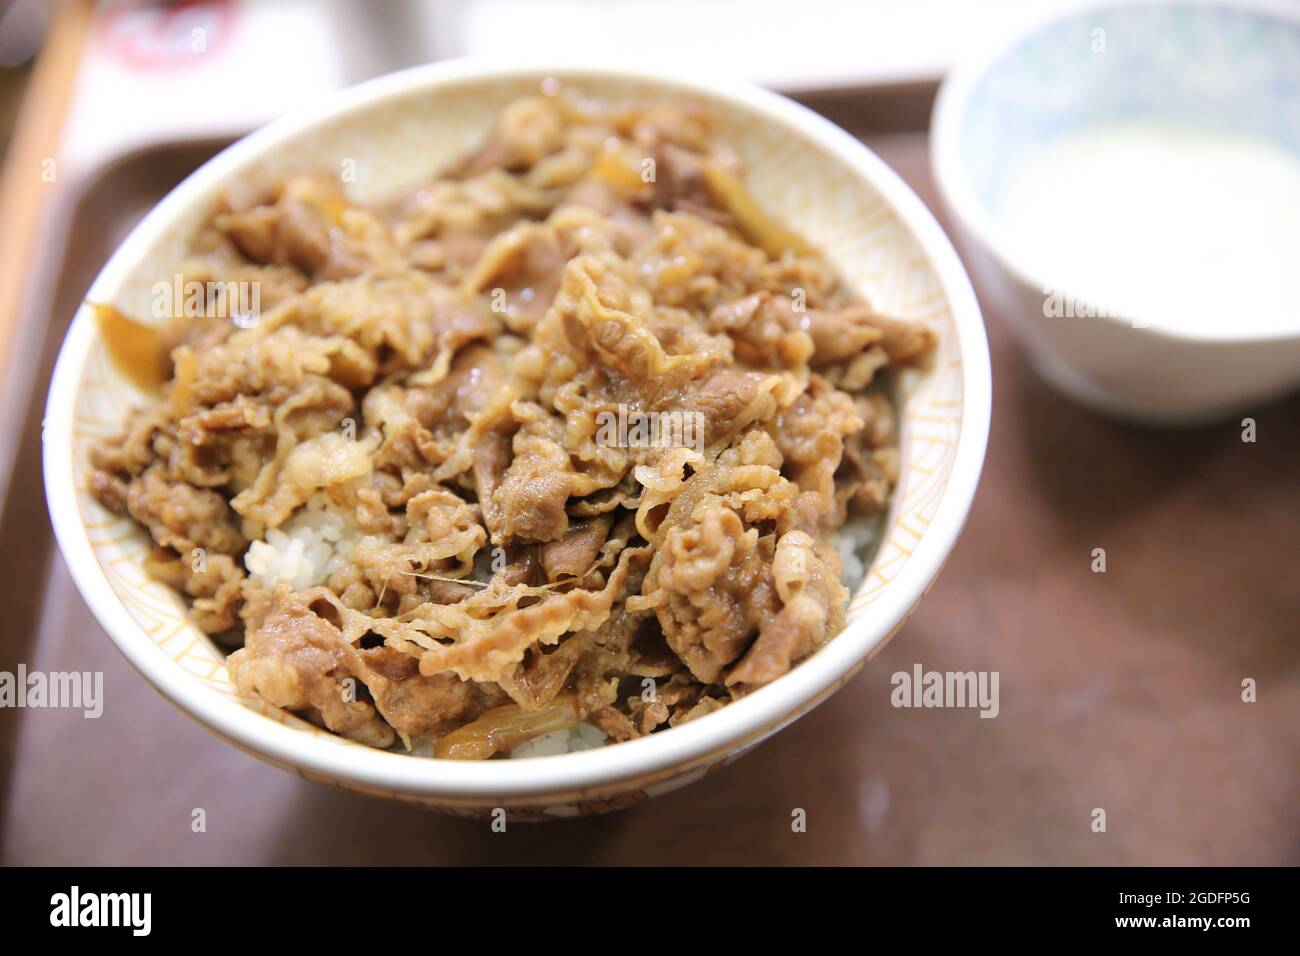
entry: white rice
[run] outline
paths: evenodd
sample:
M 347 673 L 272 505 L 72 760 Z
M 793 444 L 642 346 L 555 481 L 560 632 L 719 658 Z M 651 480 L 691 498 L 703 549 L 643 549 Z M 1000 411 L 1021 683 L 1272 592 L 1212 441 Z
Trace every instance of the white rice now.
M 514 748 L 509 754 L 510 758 L 526 758 L 552 756 L 592 749 L 603 746 L 607 735 L 592 725 L 585 723 L 578 723 L 574 727 L 541 735 Z
M 832 540 L 839 554 L 842 564 L 841 582 L 852 592 L 860 585 L 872 560 L 877 545 L 882 522 L 878 516 L 865 517 L 853 517 L 833 533 Z
M 252 541 L 243 561 L 252 581 L 264 587 L 271 587 L 278 581 L 284 581 L 295 591 L 322 584 L 333 574 L 345 567 L 357 540 L 357 534 L 350 517 L 337 510 L 322 493 L 318 493 L 277 528 L 268 530 L 262 539 Z

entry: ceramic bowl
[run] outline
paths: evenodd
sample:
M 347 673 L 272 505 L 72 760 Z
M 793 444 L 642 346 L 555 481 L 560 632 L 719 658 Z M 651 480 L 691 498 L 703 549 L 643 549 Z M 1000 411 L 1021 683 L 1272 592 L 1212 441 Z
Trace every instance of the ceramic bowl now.
M 87 491 L 88 451 L 99 438 L 116 432 L 141 396 L 114 369 L 88 306 L 77 313 L 58 359 L 45 420 L 44 466 L 49 506 L 62 553 L 84 598 L 112 640 L 148 682 L 215 734 L 264 760 L 313 780 L 457 813 L 483 815 L 504 807 L 516 818 L 585 814 L 634 803 L 703 776 L 802 715 L 837 689 L 900 627 L 937 575 L 965 520 L 983 463 L 990 413 L 990 370 L 982 316 L 957 256 L 924 205 L 876 156 L 839 128 L 789 100 L 747 85 L 680 79 L 614 68 L 522 67 L 452 61 L 380 78 L 340 94 L 315 110 L 278 121 L 230 147 L 184 181 L 132 232 L 93 284 L 86 301 L 115 304 L 128 315 L 148 317 L 151 284 L 173 273 L 187 242 L 228 183 L 261 181 L 287 171 L 355 164 L 358 199 L 377 199 L 411 187 L 471 148 L 485 134 L 500 108 L 552 76 L 590 95 L 613 98 L 691 99 L 712 106 L 721 117 L 721 134 L 745 160 L 749 186 L 765 205 L 827 252 L 847 279 L 887 310 L 931 323 L 939 337 L 933 365 L 901 382 L 902 477 L 875 559 L 854 597 L 847 629 L 786 676 L 709 716 L 636 741 L 560 756 L 478 762 L 437 760 L 375 750 L 347 741 L 235 690 L 218 649 L 189 621 L 180 598 L 144 573 L 147 533 L 101 508 Z
M 1126 2 L 1090 2 L 1024 25 L 986 48 L 973 51 L 944 81 L 932 119 L 933 170 L 959 246 L 987 308 L 1016 332 L 1032 364 L 1065 394 L 1093 408 L 1125 418 L 1160 424 L 1199 423 L 1246 409 L 1300 386 L 1300 304 L 1283 302 L 1284 321 L 1265 330 L 1241 330 L 1230 314 L 1211 329 L 1179 328 L 1176 316 L 1124 314 L 1100 302 L 1098 289 L 1070 285 L 1068 277 L 1043 275 L 996 215 L 1000 197 L 1023 159 L 1069 133 L 1112 122 L 1154 122 L 1196 127 L 1262 140 L 1300 157 L 1300 6 L 1263 2 Z M 1185 282 L 1198 282 L 1196 270 L 1189 268 Z

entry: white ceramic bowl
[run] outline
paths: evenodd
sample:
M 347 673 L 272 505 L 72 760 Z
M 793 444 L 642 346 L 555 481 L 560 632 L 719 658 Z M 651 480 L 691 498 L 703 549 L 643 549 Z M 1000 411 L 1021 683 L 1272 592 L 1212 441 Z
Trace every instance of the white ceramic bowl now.
M 785 677 L 701 720 L 632 742 L 561 756 L 475 763 L 418 758 L 357 745 L 235 691 L 217 648 L 188 621 L 179 596 L 144 574 L 147 533 L 99 506 L 87 491 L 87 450 L 99 437 L 116 431 L 140 396 L 115 372 L 88 307 L 82 306 L 67 336 L 55 372 L 45 422 L 44 464 L 49 505 L 60 547 L 83 597 L 120 650 L 159 691 L 219 736 L 273 764 L 330 784 L 466 814 L 506 807 L 519 817 L 586 813 L 626 805 L 699 777 L 805 713 L 839 687 L 900 626 L 939 572 L 965 520 L 982 466 L 990 417 L 990 372 L 983 324 L 972 290 L 952 248 L 923 204 L 876 156 L 831 123 L 780 96 L 746 85 L 691 81 L 611 68 L 516 67 L 457 60 L 387 76 L 342 93 L 319 109 L 276 122 L 227 149 L 183 182 L 133 231 L 96 280 L 86 300 L 114 304 L 132 316 L 147 317 L 151 284 L 172 273 L 192 231 L 207 217 L 223 185 L 298 168 L 336 168 L 346 158 L 356 163 L 362 200 L 408 188 L 464 152 L 484 134 L 500 108 L 550 75 L 591 94 L 609 97 L 689 98 L 713 106 L 722 117 L 721 133 L 747 162 L 747 181 L 764 204 L 826 251 L 849 280 L 887 309 L 932 322 L 940 342 L 932 369 L 906 377 L 902 399 L 903 468 L 900 485 L 874 565 L 856 594 L 847 629 Z
M 932 119 L 932 159 L 935 176 L 959 245 L 985 304 L 1018 335 L 1032 364 L 1066 395 L 1101 411 L 1144 422 L 1176 424 L 1207 421 L 1276 397 L 1300 384 L 1300 303 L 1283 304 L 1289 317 L 1278 331 L 1241 331 L 1227 316 L 1221 326 L 1201 331 L 1179 330 L 1157 316 L 1107 315 L 1093 288 L 1071 288 L 1070 317 L 1044 314 L 1056 278 L 1037 273 L 992 211 L 1002 180 L 1027 155 L 1064 134 L 1091 124 L 1136 119 L 1202 125 L 1261 138 L 1300 156 L 1300 7 L 1263 0 L 1218 0 L 1209 3 L 1106 1 L 1084 3 L 1029 23 L 958 64 L 942 86 Z

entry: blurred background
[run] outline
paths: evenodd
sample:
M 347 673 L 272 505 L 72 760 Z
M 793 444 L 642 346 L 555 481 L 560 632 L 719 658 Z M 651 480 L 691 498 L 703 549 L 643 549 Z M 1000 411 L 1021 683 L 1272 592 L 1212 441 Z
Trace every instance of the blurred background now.
M 259 764 L 179 716 L 119 656 L 80 599 L 51 539 L 40 476 L 40 419 L 52 361 L 82 294 L 122 237 L 164 193 L 225 144 L 269 120 L 373 75 L 459 55 L 623 62 L 746 78 L 795 97 L 857 135 L 894 167 L 943 220 L 930 163 L 929 117 L 940 80 L 960 54 L 1059 0 L 751 0 L 398 0 L 390 3 L 227 0 L 174 3 L 0 0 L 0 669 L 104 671 L 106 713 L 92 722 L 70 712 L 0 710 L 0 861 L 7 864 L 358 863 L 1297 864 L 1300 860 L 1300 441 L 1300 403 L 1292 396 L 1250 410 L 1262 440 L 1244 446 L 1236 421 L 1165 432 L 1116 423 L 1075 406 L 1039 380 L 979 283 L 994 360 L 995 408 L 988 463 L 966 532 L 930 596 L 890 647 L 832 700 L 734 765 L 688 788 L 622 814 L 491 834 L 486 827 L 328 789 Z M 890 674 L 918 663 L 932 669 L 1000 671 L 1003 705 L 996 721 L 970 711 L 898 711 L 889 706 Z M 190 832 L 191 809 L 207 809 L 208 833 Z M 793 807 L 808 811 L 808 833 L 790 833 Z M 1241 702 L 1242 679 L 1258 682 L 1259 704 Z M 1097 546 L 1110 555 L 1106 575 L 1089 570 Z M 1108 808 L 1108 833 L 1091 830 L 1095 807 Z

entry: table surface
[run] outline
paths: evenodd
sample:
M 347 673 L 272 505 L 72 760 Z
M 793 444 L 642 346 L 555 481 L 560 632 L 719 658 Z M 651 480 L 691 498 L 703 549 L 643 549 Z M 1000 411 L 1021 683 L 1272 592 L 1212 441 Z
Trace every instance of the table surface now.
M 240 753 L 184 718 L 135 675 L 92 618 L 48 541 L 35 466 L 38 429 L 29 421 L 3 531 L 4 540 L 31 542 L 0 554 L 0 592 L 6 624 L 0 667 L 104 672 L 106 708 L 98 721 L 65 711 L 10 711 L 0 734 L 0 862 L 7 864 L 583 863 L 604 864 L 1300 864 L 1300 633 L 1300 442 L 1300 396 L 1253 411 L 1259 440 L 1244 444 L 1237 423 L 1173 432 L 1137 429 L 1095 417 L 1058 397 L 1028 369 L 997 316 L 988 316 L 995 387 L 993 424 L 984 476 L 966 530 L 934 588 L 905 628 L 873 662 L 828 702 L 733 765 L 689 787 L 633 809 L 597 818 L 511 827 L 506 832 L 305 782 Z M 999 672 L 1001 713 L 982 720 L 974 710 L 893 709 L 890 675 L 919 663 L 930 670 Z M 890 134 L 866 139 L 935 208 L 923 134 Z M 1107 573 L 1091 571 L 1093 549 L 1106 549 Z M 1258 701 L 1240 699 L 1245 678 L 1257 681 Z M 192 811 L 206 811 L 206 833 L 191 832 Z M 807 832 L 791 832 L 791 813 L 806 811 Z M 1106 833 L 1092 831 L 1094 808 L 1106 810 Z

